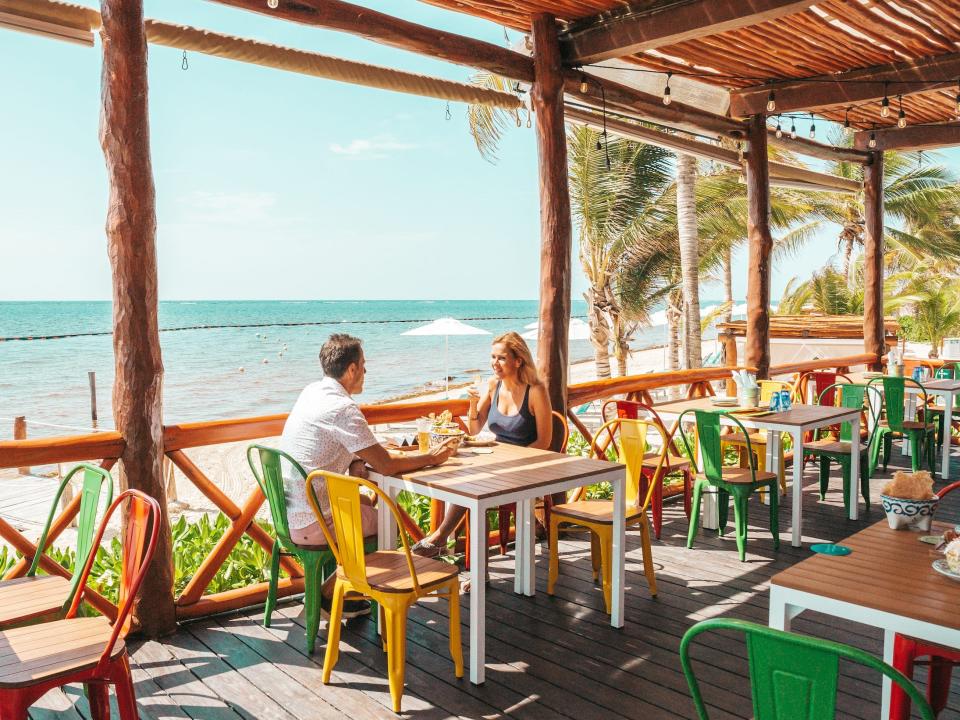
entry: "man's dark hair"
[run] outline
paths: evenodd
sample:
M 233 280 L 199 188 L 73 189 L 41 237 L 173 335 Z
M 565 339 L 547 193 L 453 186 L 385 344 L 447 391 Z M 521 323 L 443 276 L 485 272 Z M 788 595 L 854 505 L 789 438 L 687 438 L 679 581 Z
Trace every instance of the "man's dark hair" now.
M 360 339 L 344 333 L 333 333 L 327 340 L 320 349 L 320 365 L 323 369 L 323 375 L 339 380 L 347 370 L 351 363 L 359 363 L 362 352 Z
M 346 334 L 337 333 L 330 336 L 321 349 L 319 355 L 322 368 L 326 376 L 338 379 L 342 377 L 352 363 L 359 363 L 362 355 L 361 339 Z

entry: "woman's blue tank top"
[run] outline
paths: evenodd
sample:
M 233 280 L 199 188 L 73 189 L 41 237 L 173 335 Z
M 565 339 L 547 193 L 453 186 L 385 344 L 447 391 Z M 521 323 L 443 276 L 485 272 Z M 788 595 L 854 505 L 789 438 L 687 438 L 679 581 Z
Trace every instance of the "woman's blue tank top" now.
M 498 381 L 488 415 L 488 429 L 495 434 L 497 441 L 515 445 L 528 446 L 537 440 L 537 432 L 536 421 L 529 409 L 529 398 L 530 386 L 527 385 L 523 400 L 519 412 L 514 415 L 505 415 L 498 409 L 498 401 L 501 382 Z

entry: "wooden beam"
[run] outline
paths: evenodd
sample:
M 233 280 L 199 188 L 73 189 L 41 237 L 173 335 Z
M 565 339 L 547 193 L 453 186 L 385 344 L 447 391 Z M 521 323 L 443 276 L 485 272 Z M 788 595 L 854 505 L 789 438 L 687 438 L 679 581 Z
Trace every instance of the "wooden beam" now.
M 536 79 L 531 90 L 531 98 L 535 114 L 540 183 L 541 250 L 539 332 L 537 347 L 537 360 L 539 371 L 547 389 L 552 407 L 561 411 L 567 407 L 568 328 L 571 306 L 571 275 L 572 225 L 569 193 L 566 136 L 564 120 L 564 84 L 556 22 L 552 15 L 541 14 L 534 17 L 532 27 Z M 552 449 L 559 450 L 563 438 L 553 437 Z
M 862 164 L 868 164 L 871 154 L 858 149 L 830 146 L 801 137 L 791 138 L 785 132 L 781 138 L 777 138 L 774 130 L 768 130 L 768 142 L 792 152 L 833 162 L 852 162 Z
M 561 35 L 561 48 L 566 64 L 585 65 L 616 57 L 623 57 L 656 48 L 744 27 L 803 11 L 815 4 L 815 0 L 688 0 L 684 2 L 659 3 L 660 7 L 633 10 L 629 8 L 621 12 L 606 12 L 575 23 Z
M 770 90 L 775 92 L 776 112 L 787 112 L 843 105 L 850 105 L 882 99 L 886 94 L 892 97 L 955 87 L 960 73 L 960 52 L 899 63 L 894 63 L 827 75 L 814 76 L 795 80 L 786 80 L 751 87 L 730 92 L 730 114 L 736 118 L 764 112 Z
M 871 132 L 873 132 L 876 142 L 874 149 L 878 151 L 889 150 L 914 151 L 942 148 L 960 145 L 960 122 L 950 122 L 951 123 L 909 126 L 905 128 L 884 128 L 871 131 L 864 130 L 854 134 L 854 147 L 860 150 L 869 150 L 869 143 Z
M 864 181 L 864 351 L 876 355 L 879 360 L 886 352 L 883 309 L 883 246 L 884 222 L 883 183 L 883 152 L 875 152 L 873 162 L 865 168 Z
M 748 144 L 746 171 L 748 210 L 748 233 L 747 330 L 745 345 L 745 364 L 757 368 L 757 377 L 766 379 L 769 375 L 770 357 L 769 330 L 770 276 L 770 258 L 773 244 L 770 226 L 769 171 L 767 153 L 767 138 L 765 117 L 758 113 L 751 120 L 747 138 Z
M 113 340 L 115 363 L 113 414 L 117 430 L 123 437 L 120 486 L 140 489 L 158 500 L 162 509 L 158 545 L 133 610 L 146 637 L 155 638 L 174 632 L 176 623 L 172 545 L 162 472 L 162 418 L 161 409 L 163 370 L 157 318 L 156 213 L 149 140 L 147 53 L 142 0 L 101 0 L 103 53 L 100 138 L 109 181 L 109 197 L 106 230 L 113 281 Z
M 448 61 L 453 63 L 481 69 L 513 79 L 528 82 L 534 81 L 533 60 L 527 56 L 494 44 L 424 26 L 341 0 L 282 0 L 276 9 L 269 8 L 265 0 L 209 0 L 217 3 L 297 23 L 350 33 L 384 45 Z

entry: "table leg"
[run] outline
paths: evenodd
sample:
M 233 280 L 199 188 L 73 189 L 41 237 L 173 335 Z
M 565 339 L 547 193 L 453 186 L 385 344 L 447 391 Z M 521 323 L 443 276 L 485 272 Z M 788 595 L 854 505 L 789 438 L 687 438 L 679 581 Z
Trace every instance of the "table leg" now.
M 884 675 L 882 679 L 881 704 L 881 719 L 885 720 L 889 717 L 891 694 L 891 680 Z M 888 629 L 884 629 L 884 636 L 883 660 L 889 665 L 893 666 L 895 631 Z
M 717 494 L 715 489 L 711 486 L 705 486 L 701 498 L 701 515 L 700 526 L 704 529 L 711 530 L 715 530 L 719 528 L 719 515 Z M 697 458 L 703 458 L 703 451 L 700 444 L 699 435 L 697 435 Z
M 482 684 L 485 680 L 485 581 L 487 558 L 487 538 L 485 518 L 485 508 L 470 507 L 471 534 L 470 601 L 470 681 L 475 684 Z
M 535 530 L 534 501 L 529 499 L 517 501 L 516 520 L 515 568 L 515 593 L 530 596 L 535 595 Z
M 611 482 L 613 493 L 613 505 L 614 509 L 612 534 L 611 603 L 611 625 L 618 628 L 624 626 L 624 594 L 625 572 L 625 519 L 626 501 L 625 472 L 620 472 Z
M 860 416 L 858 413 L 853 421 L 851 421 L 851 448 L 850 471 L 850 481 L 848 489 L 848 497 L 849 517 L 852 521 L 858 519 L 858 502 L 860 482 L 860 461 L 861 457 L 860 448 Z
M 803 432 L 800 428 L 792 432 L 794 458 L 793 462 L 792 515 L 792 537 L 791 544 L 795 547 L 802 547 L 802 526 L 801 522 L 802 506 L 802 486 L 803 464 L 802 458 L 803 446 Z
M 906 395 L 904 419 L 910 421 L 915 421 L 917 413 L 917 396 L 911 392 Z M 901 450 L 904 455 L 908 457 L 912 456 L 911 446 L 908 438 L 905 434 L 901 441 Z
M 802 607 L 786 602 L 785 594 L 782 588 L 775 585 L 771 585 L 768 615 L 768 626 L 772 628 L 790 632 L 792 619 L 803 611 Z
M 945 480 L 949 479 L 950 471 L 950 454 L 951 444 L 952 409 L 954 401 L 954 396 L 952 392 L 946 395 L 945 399 L 944 416 L 943 421 L 944 421 L 942 457 L 941 470 L 941 479 Z
M 768 471 L 777 473 L 782 461 L 782 446 L 780 438 L 780 432 L 775 430 L 769 429 L 767 432 L 766 457 L 766 467 Z M 770 505 L 770 496 L 765 493 L 763 499 L 763 504 Z M 779 479 L 777 485 L 777 492 L 779 492 Z

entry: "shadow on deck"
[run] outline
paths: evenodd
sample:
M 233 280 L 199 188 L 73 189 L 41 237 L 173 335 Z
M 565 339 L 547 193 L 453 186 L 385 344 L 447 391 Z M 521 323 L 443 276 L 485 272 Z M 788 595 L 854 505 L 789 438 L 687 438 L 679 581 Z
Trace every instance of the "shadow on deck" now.
M 590 571 L 589 544 L 571 535 L 561 546 L 561 573 L 555 596 L 547 597 L 544 547 L 537 547 L 538 596 L 526 599 L 513 594 L 512 557 L 493 557 L 487 604 L 487 682 L 480 688 L 455 678 L 446 648 L 446 604 L 440 601 L 420 604 L 409 616 L 404 716 L 429 720 L 444 718 L 691 718 L 695 715 L 679 665 L 678 646 L 684 631 L 698 620 L 725 615 L 766 624 L 769 577 L 808 556 L 810 542 L 837 541 L 884 517 L 877 498 L 887 476 L 880 474 L 872 481 L 872 508 L 855 523 L 844 518 L 839 477 L 835 477 L 826 501 L 818 502 L 815 468 L 808 464 L 804 486 L 804 548 L 789 545 L 790 496 L 784 497 L 781 509 L 781 548 L 775 553 L 763 509 L 752 500 L 746 563 L 738 563 L 734 539 L 702 531 L 693 550 L 684 548 L 687 523 L 679 503 L 666 507 L 663 538 L 653 546 L 660 596 L 649 598 L 635 532 L 628 533 L 626 626 L 618 631 L 610 627 Z M 261 609 L 188 623 L 166 642 L 134 643 L 134 676 L 141 715 L 145 718 L 196 718 L 204 720 L 342 718 L 365 719 L 397 717 L 390 711 L 385 662 L 371 621 L 362 618 L 347 624 L 338 665 L 331 685 L 321 685 L 324 624 L 314 657 L 305 655 L 302 604 L 282 604 L 270 629 L 263 628 Z M 751 717 L 752 713 L 743 642 L 730 636 L 706 635 L 695 653 L 704 697 L 711 705 L 711 719 Z M 858 667 L 842 666 L 837 717 L 875 719 L 879 713 L 879 678 Z M 806 613 L 793 622 L 796 632 L 839 640 L 881 656 L 882 638 L 879 630 Z M 30 714 L 35 718 L 88 718 L 90 712 L 79 687 L 49 694 Z M 960 493 L 955 493 L 939 512 L 939 519 L 960 522 Z M 960 682 L 955 681 L 951 701 L 941 720 L 960 719 Z M 468 619 L 467 600 L 463 598 L 463 618 Z M 919 669 L 917 679 L 922 685 L 926 670 Z

